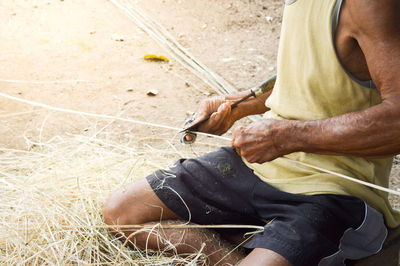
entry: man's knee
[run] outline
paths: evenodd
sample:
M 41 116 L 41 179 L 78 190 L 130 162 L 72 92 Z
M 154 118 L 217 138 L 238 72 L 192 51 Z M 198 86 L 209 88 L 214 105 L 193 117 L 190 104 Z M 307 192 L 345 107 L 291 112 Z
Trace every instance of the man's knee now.
M 104 205 L 103 214 L 105 222 L 109 225 L 130 225 L 141 224 L 162 219 L 173 219 L 177 216 L 163 204 L 151 188 L 145 179 L 143 179 L 127 185 L 113 192 Z
M 121 225 L 125 224 L 125 220 L 124 213 L 126 213 L 125 206 L 124 198 L 119 195 L 121 194 L 120 189 L 118 190 L 113 192 L 109 197 L 105 203 L 103 209 L 103 215 L 105 223 L 109 225 Z
M 109 225 L 118 225 L 137 224 L 141 224 L 147 221 L 140 219 L 140 207 L 139 205 L 143 204 L 143 200 L 144 193 L 139 193 L 139 192 L 143 186 L 143 182 L 141 179 L 140 181 L 133 183 L 127 185 L 117 190 L 112 193 L 104 204 L 103 213 L 104 218 L 105 222 Z

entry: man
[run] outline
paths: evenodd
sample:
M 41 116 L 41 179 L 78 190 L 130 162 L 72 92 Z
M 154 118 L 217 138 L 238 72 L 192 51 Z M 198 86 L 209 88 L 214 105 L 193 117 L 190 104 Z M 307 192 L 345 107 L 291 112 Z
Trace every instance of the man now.
M 207 255 L 208 264 L 246 265 L 343 265 L 346 259 L 359 259 L 379 252 L 387 234 L 386 226 L 395 228 L 400 222 L 400 213 L 392 210 L 384 193 L 337 177 L 291 163 L 284 156 L 387 187 L 392 157 L 400 152 L 400 1 L 396 0 L 296 0 L 286 0 L 278 59 L 277 81 L 271 94 L 267 93 L 259 98 L 251 98 L 231 110 L 230 102 L 240 98 L 241 94 L 210 99 L 203 102 L 195 118 L 200 119 L 211 113 L 211 118 L 199 128 L 200 131 L 222 135 L 239 119 L 248 115 L 266 113 L 264 119 L 235 129 L 231 148 L 224 148 L 196 159 L 181 160 L 166 170 L 158 171 L 144 179 L 128 185 L 112 194 L 104 209 L 105 221 L 118 231 L 118 225 L 151 224 L 166 220 L 182 219 L 201 224 L 248 224 L 264 226 L 264 231 L 257 234 L 243 246 L 251 253 L 246 255 L 236 250 L 228 255 L 229 246 L 205 231 L 162 229 L 157 232 L 175 246 L 179 255 L 200 251 Z M 140 232 L 130 238 L 138 247 L 155 249 L 165 247 L 168 243 L 158 240 L 157 235 Z M 235 244 L 244 240 L 239 231 L 222 232 Z M 126 237 L 136 230 L 122 228 L 121 233 Z

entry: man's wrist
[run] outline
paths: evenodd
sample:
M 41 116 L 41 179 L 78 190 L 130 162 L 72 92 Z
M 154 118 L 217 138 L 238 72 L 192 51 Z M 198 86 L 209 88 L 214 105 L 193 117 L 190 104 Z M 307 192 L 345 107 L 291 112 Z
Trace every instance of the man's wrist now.
M 300 151 L 304 151 L 305 147 L 304 146 L 305 143 L 303 137 L 304 129 L 305 125 L 303 121 L 293 120 L 279 120 L 278 125 L 273 135 L 273 141 L 275 148 L 283 154 L 287 154 Z

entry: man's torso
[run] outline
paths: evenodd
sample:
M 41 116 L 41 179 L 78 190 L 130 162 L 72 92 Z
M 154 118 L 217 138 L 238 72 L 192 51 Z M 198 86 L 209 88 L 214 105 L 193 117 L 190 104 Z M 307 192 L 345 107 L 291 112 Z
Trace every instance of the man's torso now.
M 344 4 L 340 6 L 341 0 L 298 0 L 286 5 L 283 18 L 280 46 L 278 56 L 278 73 L 276 85 L 266 104 L 271 110 L 266 114 L 266 118 L 281 119 L 310 120 L 326 119 L 337 116 L 366 109 L 382 102 L 379 92 L 371 81 L 364 55 L 354 38 L 354 31 L 349 8 Z M 247 164 L 258 176 L 268 183 L 286 192 L 310 195 L 331 193 L 357 196 L 385 214 L 391 226 L 397 225 L 400 221 L 400 213 L 394 213 L 391 209 L 385 194 L 371 190 L 364 186 L 345 180 L 333 175 L 295 165 L 281 157 L 273 161 L 262 164 Z M 383 186 L 387 186 L 391 163 L 391 158 L 381 159 L 370 159 L 353 156 L 332 156 L 298 152 L 287 155 L 289 158 Z

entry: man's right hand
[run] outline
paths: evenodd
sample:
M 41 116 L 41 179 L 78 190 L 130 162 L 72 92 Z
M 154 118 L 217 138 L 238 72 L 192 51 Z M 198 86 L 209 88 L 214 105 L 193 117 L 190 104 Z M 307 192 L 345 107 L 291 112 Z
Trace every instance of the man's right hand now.
M 210 118 L 198 127 L 198 131 L 217 135 L 221 135 L 227 132 L 232 126 L 236 120 L 233 116 L 231 106 L 232 101 L 227 100 L 222 96 L 216 96 L 202 101 L 198 110 L 195 115 L 195 119 L 192 124 L 194 124 L 211 114 Z
M 267 111 L 268 109 L 265 105 L 265 101 L 270 95 L 271 91 L 267 92 L 256 98 L 252 97 L 241 103 L 234 109 L 230 108 L 232 103 L 241 99 L 250 93 L 250 91 L 242 91 L 232 95 L 222 96 L 218 96 L 206 99 L 201 102 L 198 110 L 195 115 L 195 118 L 192 125 L 202 120 L 211 114 L 210 118 L 202 124 L 198 126 L 198 131 L 217 135 L 221 135 L 227 132 L 232 126 L 238 120 L 249 115 L 261 114 Z M 188 134 L 186 137 L 190 137 Z

